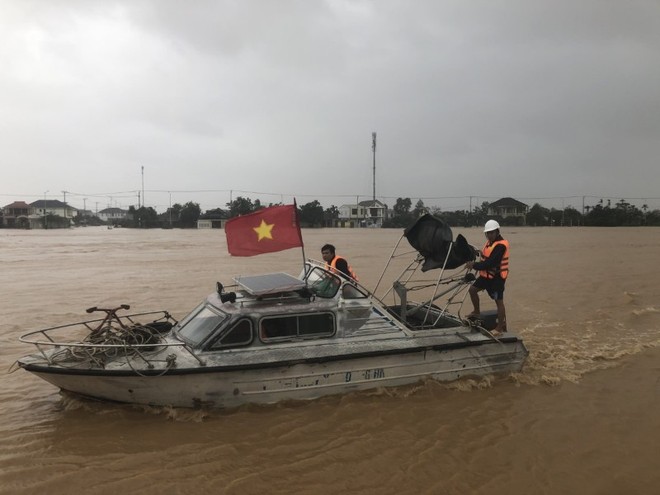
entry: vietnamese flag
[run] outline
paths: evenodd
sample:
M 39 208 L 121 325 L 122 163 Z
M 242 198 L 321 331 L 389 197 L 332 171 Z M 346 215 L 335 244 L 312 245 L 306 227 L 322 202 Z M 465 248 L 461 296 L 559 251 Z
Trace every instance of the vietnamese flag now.
M 225 225 L 225 230 L 229 254 L 235 256 L 252 256 L 265 253 L 279 251 L 303 246 L 296 205 L 294 204 L 269 207 L 255 212 L 230 219 Z

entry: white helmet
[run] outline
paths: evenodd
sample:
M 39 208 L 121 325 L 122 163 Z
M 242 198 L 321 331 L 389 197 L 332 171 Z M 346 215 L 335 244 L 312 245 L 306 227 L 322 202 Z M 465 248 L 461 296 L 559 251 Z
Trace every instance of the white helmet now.
M 494 220 L 488 220 L 485 225 L 484 232 L 488 232 L 500 229 L 500 226 L 498 222 Z

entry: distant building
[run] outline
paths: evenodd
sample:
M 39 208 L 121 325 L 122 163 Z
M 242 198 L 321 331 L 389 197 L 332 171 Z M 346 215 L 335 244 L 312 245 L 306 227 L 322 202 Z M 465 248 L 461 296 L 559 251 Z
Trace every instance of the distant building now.
M 525 219 L 529 209 L 528 205 L 509 197 L 502 198 L 488 205 L 488 216 L 496 216 L 505 219 L 513 217 L 520 218 L 520 224 L 525 225 Z
M 16 201 L 3 207 L 2 210 L 3 215 L 2 222 L 3 226 L 10 228 L 30 228 L 29 218 L 30 210 L 30 205 L 23 201 Z
M 78 210 L 58 200 L 38 200 L 30 203 L 29 222 L 31 228 L 67 228 L 71 226 L 72 220 Z M 51 219 L 50 224 L 47 220 L 51 217 L 56 217 Z
M 339 215 L 335 222 L 335 227 L 346 227 L 350 228 L 361 227 L 382 227 L 383 222 L 387 219 L 387 205 L 378 200 L 368 200 L 353 204 L 345 204 L 338 208 Z
M 221 211 L 223 212 L 218 212 L 208 213 L 202 214 L 197 221 L 197 229 L 224 229 L 225 224 L 229 220 L 227 212 Z
M 96 216 L 92 210 L 80 209 L 78 210 L 77 211 L 77 215 L 83 217 L 89 217 Z
M 112 208 L 107 208 L 100 211 L 97 213 L 98 218 L 106 222 L 113 223 L 111 222 L 123 220 L 128 218 L 129 214 L 128 210 L 124 210 L 116 207 L 110 207 Z

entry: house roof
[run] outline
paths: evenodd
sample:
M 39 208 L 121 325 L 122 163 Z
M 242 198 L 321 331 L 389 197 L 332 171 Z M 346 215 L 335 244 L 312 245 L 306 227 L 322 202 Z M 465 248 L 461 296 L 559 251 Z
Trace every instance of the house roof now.
M 367 207 L 373 207 L 386 208 L 386 205 L 378 200 L 365 200 L 367 201 L 362 201 L 356 204 L 344 204 L 339 207 L 340 209 L 343 208 L 354 208 L 358 206 Z
M 36 208 L 65 208 L 76 209 L 63 202 L 54 199 L 52 200 L 38 200 L 31 203 L 30 202 L 30 206 Z
M 369 207 L 386 207 L 383 203 L 378 200 L 369 200 L 365 201 L 362 201 L 358 203 L 360 206 Z
M 8 205 L 4 206 L 4 208 L 9 209 L 28 209 L 31 207 L 26 202 L 22 201 L 16 201 Z
M 128 213 L 127 209 L 126 211 L 120 208 L 112 207 L 111 208 L 107 208 L 100 211 L 99 210 L 99 214 L 104 214 L 123 213 Z
M 509 197 L 505 197 L 498 200 L 494 202 L 489 204 L 489 207 L 495 207 L 493 208 L 502 207 L 512 207 L 510 206 L 519 207 L 529 207 L 526 204 L 514 199 Z
M 199 220 L 228 220 L 229 218 L 229 212 L 223 210 L 222 212 L 218 213 L 219 212 L 214 212 L 210 213 L 208 212 L 204 213 L 199 216 Z

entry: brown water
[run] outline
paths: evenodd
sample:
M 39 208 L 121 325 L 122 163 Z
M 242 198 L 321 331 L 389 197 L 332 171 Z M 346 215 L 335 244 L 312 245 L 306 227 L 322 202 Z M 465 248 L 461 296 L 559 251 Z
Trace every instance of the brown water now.
M 511 274 L 506 295 L 509 326 L 522 335 L 531 353 L 521 374 L 442 385 L 432 381 L 414 386 L 261 407 L 250 406 L 231 411 L 199 411 L 114 405 L 62 397 L 54 387 L 23 371 L 0 375 L 0 494 L 220 493 L 495 494 L 660 494 L 660 473 L 657 446 L 660 436 L 660 229 L 517 228 L 503 231 L 512 244 Z M 2 312 L 0 364 L 5 371 L 19 357 L 33 351 L 16 340 L 26 331 L 84 319 L 84 308 L 129 303 L 135 311 L 167 309 L 180 319 L 212 290 L 217 279 L 228 285 L 234 275 L 281 271 L 298 274 L 302 259 L 299 249 L 249 258 L 229 258 L 223 231 L 135 230 L 90 228 L 61 231 L 0 231 L 0 284 Z M 332 241 L 349 260 L 367 287 L 374 287 L 401 230 L 305 230 L 306 256 L 318 258 L 321 244 Z M 476 229 L 453 229 L 480 247 L 484 235 Z M 485 310 L 493 304 L 482 299 Z

